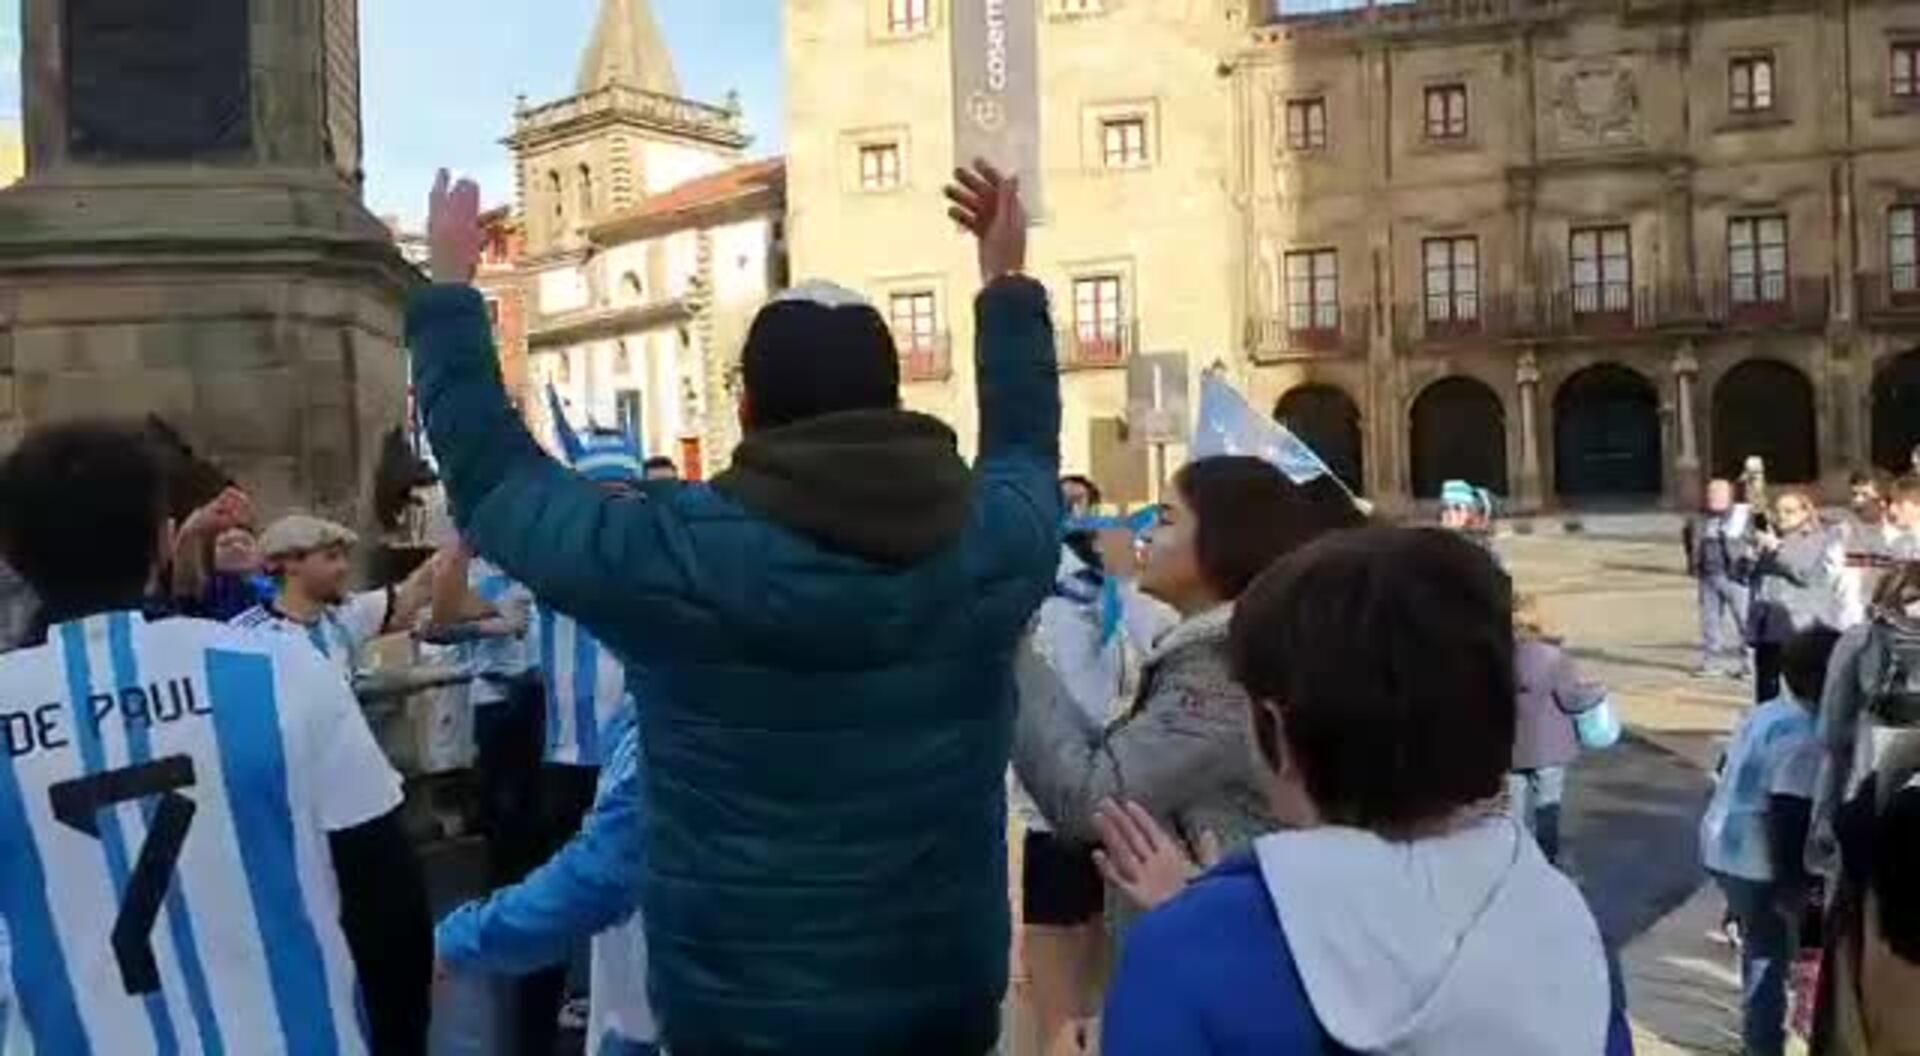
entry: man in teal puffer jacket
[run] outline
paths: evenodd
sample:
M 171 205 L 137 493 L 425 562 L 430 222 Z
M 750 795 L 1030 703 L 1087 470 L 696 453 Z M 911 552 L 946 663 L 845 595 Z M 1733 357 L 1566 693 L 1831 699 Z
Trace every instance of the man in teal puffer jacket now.
M 1009 934 L 1003 784 L 1014 712 L 1011 660 L 1018 639 L 1051 585 L 1058 548 L 1059 383 L 1044 289 L 1023 276 L 1026 220 L 1013 182 L 984 167 L 963 175 L 951 215 L 978 236 L 987 284 L 976 305 L 981 456 L 970 470 L 946 425 L 899 408 L 897 353 L 877 312 L 842 289 L 807 286 L 761 311 L 743 351 L 745 440 L 713 485 L 662 485 L 625 498 L 596 489 L 541 453 L 506 399 L 481 297 L 467 286 L 478 249 L 477 188 L 436 186 L 430 227 L 436 285 L 415 296 L 407 324 L 418 392 L 457 521 L 481 552 L 623 656 L 640 700 L 649 816 L 634 867 L 647 871 L 643 891 L 652 996 L 672 1053 L 983 1054 L 995 1045 L 1007 972 Z

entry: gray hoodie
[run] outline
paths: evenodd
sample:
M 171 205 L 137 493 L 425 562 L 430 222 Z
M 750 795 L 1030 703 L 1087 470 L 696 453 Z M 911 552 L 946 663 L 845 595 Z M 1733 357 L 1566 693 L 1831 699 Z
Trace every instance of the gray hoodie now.
M 1510 817 L 1496 814 L 1448 835 L 1406 843 L 1391 842 L 1363 830 L 1330 827 L 1268 835 L 1255 843 L 1259 866 L 1316 1018 L 1340 1045 L 1373 1056 L 1592 1056 L 1607 1051 L 1613 996 L 1603 939 L 1586 902 L 1570 880 L 1545 861 L 1532 838 Z

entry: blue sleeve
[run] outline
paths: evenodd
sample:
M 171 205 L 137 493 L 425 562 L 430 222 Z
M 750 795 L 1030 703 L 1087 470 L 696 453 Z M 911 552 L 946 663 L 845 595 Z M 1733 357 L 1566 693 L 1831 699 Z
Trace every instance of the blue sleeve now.
M 1102 1053 L 1106 1056 L 1207 1056 L 1218 1053 L 1316 1053 L 1337 1051 L 1315 1017 L 1258 865 L 1249 853 L 1232 855 L 1168 904 L 1144 916 L 1128 934 L 1122 959 L 1104 1009 Z
M 1198 1007 L 1193 1004 L 1177 967 L 1192 940 L 1163 925 L 1169 918 L 1148 914 L 1132 929 L 1106 1000 L 1101 1025 L 1101 1056 L 1202 1056 L 1212 1050 Z
M 621 611 L 631 611 L 636 597 L 683 598 L 692 590 L 683 525 L 655 498 L 615 495 L 592 484 L 552 459 L 538 446 L 507 399 L 482 298 L 471 287 L 440 285 L 417 291 L 408 309 L 407 334 L 420 402 L 456 521 L 477 549 L 537 595 L 581 619 L 611 642 Z M 615 642 L 630 653 L 644 649 L 649 635 Z
M 1059 491 L 1061 403 L 1054 337 L 1045 288 L 1028 278 L 1001 278 L 981 292 L 975 303 L 977 384 L 980 419 L 980 445 L 976 468 L 976 519 L 985 531 L 975 534 L 1003 548 L 996 556 L 995 567 L 1014 567 L 1035 577 L 1037 590 L 1051 584 L 1056 565 L 1063 512 Z
M 626 919 L 639 909 L 645 867 L 642 825 L 644 805 L 638 761 L 637 733 L 627 726 L 608 770 L 617 772 L 606 782 L 581 831 L 554 858 L 516 885 L 456 909 L 436 929 L 437 954 L 450 965 L 509 975 L 525 974 L 564 961 L 576 944 Z

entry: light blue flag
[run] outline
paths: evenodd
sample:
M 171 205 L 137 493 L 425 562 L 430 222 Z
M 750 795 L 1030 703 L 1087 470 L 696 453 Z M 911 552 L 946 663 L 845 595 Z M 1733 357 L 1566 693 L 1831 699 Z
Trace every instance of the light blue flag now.
M 1066 532 L 1096 532 L 1112 530 L 1126 530 L 1138 539 L 1157 525 L 1161 511 L 1159 507 L 1149 506 L 1124 518 L 1100 515 L 1068 518 L 1065 524 Z M 1101 641 L 1103 645 L 1111 640 L 1120 627 L 1123 617 L 1123 608 L 1118 581 L 1114 576 L 1103 574 L 1100 593 L 1101 623 Z
M 567 418 L 561 398 L 553 384 L 549 383 L 547 387 L 548 402 L 554 430 L 566 463 L 572 465 L 577 463 L 584 450 L 584 445 Z
M 1193 461 L 1211 457 L 1244 455 L 1258 457 L 1277 467 L 1296 486 L 1327 476 L 1346 487 L 1312 448 L 1275 419 L 1259 413 L 1218 373 L 1209 373 L 1202 378 L 1197 427 L 1188 453 Z
M 1124 518 L 1100 515 L 1093 515 L 1067 518 L 1064 529 L 1068 532 L 1094 532 L 1123 529 L 1138 537 L 1157 525 L 1160 508 L 1151 506 L 1142 509 Z

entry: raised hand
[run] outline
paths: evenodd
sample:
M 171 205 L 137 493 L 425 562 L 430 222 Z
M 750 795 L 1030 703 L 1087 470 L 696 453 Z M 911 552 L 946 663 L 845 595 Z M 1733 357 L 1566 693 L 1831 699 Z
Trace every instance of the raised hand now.
M 431 275 L 436 283 L 460 285 L 470 284 L 476 273 L 484 236 L 479 224 L 480 189 L 474 181 L 465 178 L 450 187 L 450 174 L 443 168 L 438 173 L 430 197 L 428 227 Z
M 233 527 L 251 526 L 254 518 L 251 500 L 247 493 L 236 487 L 228 486 L 219 496 L 192 512 L 177 534 L 184 538 L 216 535 Z
M 976 160 L 970 169 L 955 169 L 953 183 L 944 192 L 950 203 L 949 216 L 978 239 L 982 282 L 989 283 L 1003 276 L 1021 272 L 1025 266 L 1029 219 L 1020 198 L 1017 178 L 1005 176 L 985 160 Z

